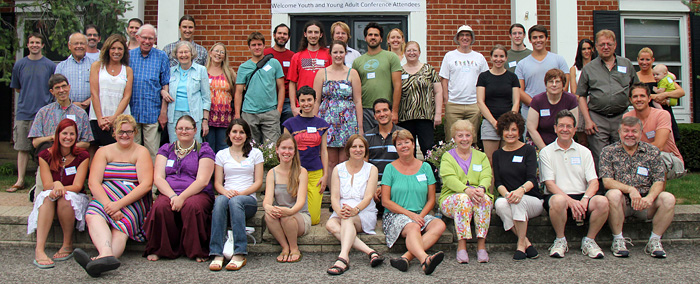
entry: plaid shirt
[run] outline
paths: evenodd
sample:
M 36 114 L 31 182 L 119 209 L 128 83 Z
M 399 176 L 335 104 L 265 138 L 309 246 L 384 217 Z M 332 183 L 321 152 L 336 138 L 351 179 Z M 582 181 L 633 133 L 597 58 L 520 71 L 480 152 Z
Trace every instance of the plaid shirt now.
M 64 110 L 57 102 L 54 102 L 41 108 L 37 113 L 27 138 L 32 138 L 53 136 L 60 121 L 67 118 L 72 119 L 76 122 L 78 129 L 77 128 L 78 140 L 80 142 L 89 142 L 94 140 L 94 138 L 91 130 L 87 113 L 81 108 L 72 103 Z
M 170 76 L 169 62 L 167 56 L 163 51 L 153 48 L 149 52 L 145 57 L 141 55 L 141 47 L 130 50 L 130 62 L 129 66 L 133 69 L 133 74 L 134 80 L 132 90 L 132 96 L 130 101 L 131 113 L 137 123 L 151 124 L 156 123 L 160 114 L 161 106 L 161 99 L 160 90 L 165 86 L 169 84 Z
M 54 74 L 63 74 L 67 79 L 71 87 L 69 97 L 73 102 L 82 102 L 87 100 L 91 96 L 90 91 L 90 85 L 89 81 L 91 64 L 95 61 L 94 60 L 86 56 L 79 62 L 71 55 L 65 60 L 59 63 L 56 68 Z
M 193 42 L 190 42 L 194 45 L 197 55 L 193 62 L 205 66 L 208 55 L 208 53 L 206 49 L 200 45 Z M 174 57 L 177 55 L 173 54 L 175 47 L 181 40 L 168 44 L 163 48 L 170 61 L 170 67 L 176 66 L 180 62 Z
M 632 186 L 639 190 L 641 196 L 646 196 L 654 182 L 661 181 L 665 181 L 665 170 L 664 165 L 660 157 L 660 152 L 657 147 L 645 142 L 639 141 L 637 150 L 630 156 L 625 150 L 620 141 L 603 148 L 600 157 L 600 178 L 611 178 L 626 185 Z

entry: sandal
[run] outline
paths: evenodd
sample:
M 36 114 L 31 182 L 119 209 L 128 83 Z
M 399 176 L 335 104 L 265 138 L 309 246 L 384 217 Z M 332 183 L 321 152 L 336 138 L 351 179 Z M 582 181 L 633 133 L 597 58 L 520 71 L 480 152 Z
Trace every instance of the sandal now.
M 5 191 L 7 192 L 11 192 L 9 193 L 16 192 L 17 190 L 21 190 L 25 188 L 25 186 L 24 184 L 20 185 L 15 185 L 17 184 L 13 185 Z
M 50 259 L 42 260 L 36 260 L 36 258 L 33 262 L 33 264 L 37 267 L 41 269 L 48 269 L 53 268 L 55 267 L 55 263 Z M 39 263 L 42 262 L 48 262 L 50 263 L 43 264 Z
M 86 270 L 89 275 L 93 277 L 99 277 L 102 273 L 110 271 L 119 268 L 121 263 L 116 257 L 112 256 L 105 256 L 107 257 L 98 258 L 91 261 L 86 265 Z
M 399 257 L 401 258 L 394 258 L 390 259 L 390 265 L 400 271 L 405 272 L 408 270 L 409 265 L 409 261 L 408 259 L 404 257 Z
M 376 251 L 373 251 L 369 253 L 368 256 L 370 260 L 370 266 L 372 267 L 376 267 L 382 264 L 385 258 L 380 254 Z
M 54 254 L 53 257 L 54 261 L 64 261 L 69 259 L 73 257 L 74 254 L 73 251 L 62 251 L 60 250 Z
M 224 259 L 223 258 L 219 259 L 216 258 L 210 263 L 209 267 L 210 271 L 221 271 L 223 267 L 223 263 Z
M 279 263 L 283 263 L 287 262 L 287 260 L 289 256 L 289 254 L 284 252 L 281 252 L 276 259 L 277 262 Z M 281 256 L 281 260 L 280 258 Z
M 75 248 L 73 254 L 74 252 L 74 258 L 79 265 L 84 269 L 87 270 L 87 266 L 92 260 L 88 254 L 83 250 L 79 248 Z
M 336 261 L 336 262 L 340 261 L 341 263 L 345 264 L 345 267 L 341 267 L 337 265 L 334 264 L 332 267 L 327 270 L 327 273 L 331 275 L 340 275 L 350 269 L 349 265 L 347 260 L 341 257 L 338 257 Z
M 303 257 L 301 252 L 291 252 L 288 257 L 286 262 L 291 263 L 297 262 L 301 261 L 302 257 Z M 295 260 L 289 260 L 294 256 L 298 256 L 299 257 Z
M 436 253 L 427 257 L 423 263 L 421 265 L 425 275 L 429 275 L 433 273 L 435 269 L 441 262 L 444 258 L 444 252 L 440 251 Z
M 231 259 L 229 263 L 226 266 L 226 270 L 232 271 L 236 271 L 241 269 L 242 267 L 246 265 L 247 261 L 246 257 L 245 259 L 244 257 L 242 261 L 236 261 L 233 259 Z

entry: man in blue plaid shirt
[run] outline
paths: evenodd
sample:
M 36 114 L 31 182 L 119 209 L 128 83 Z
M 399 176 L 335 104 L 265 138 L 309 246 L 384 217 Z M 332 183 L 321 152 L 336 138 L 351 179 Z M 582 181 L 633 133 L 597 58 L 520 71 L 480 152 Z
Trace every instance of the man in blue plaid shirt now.
M 70 100 L 76 105 L 85 110 L 90 106 L 91 101 L 91 97 L 89 79 L 91 66 L 94 60 L 86 56 L 87 38 L 83 33 L 75 32 L 69 38 L 68 47 L 72 55 L 58 64 L 54 74 L 63 74 L 67 79 L 71 86 L 70 95 Z

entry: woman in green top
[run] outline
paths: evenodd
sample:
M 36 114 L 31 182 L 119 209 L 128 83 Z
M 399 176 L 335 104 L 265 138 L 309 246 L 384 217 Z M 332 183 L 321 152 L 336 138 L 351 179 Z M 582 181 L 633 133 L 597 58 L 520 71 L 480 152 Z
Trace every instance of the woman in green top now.
M 493 197 L 487 190 L 492 180 L 492 170 L 487 156 L 482 152 L 472 148 L 474 127 L 468 120 L 459 120 L 453 124 L 450 131 L 456 144 L 456 148 L 449 151 L 442 156 L 441 161 L 440 172 L 443 182 L 443 186 L 439 201 L 442 214 L 453 219 L 458 239 L 458 249 L 456 258 L 459 263 L 468 263 L 469 259 L 466 249 L 467 240 L 472 238 L 470 223 L 473 215 L 477 232 L 477 260 L 482 263 L 489 262 L 489 257 L 485 245 L 485 238 L 488 232 L 493 204 Z
M 391 265 L 403 272 L 407 271 L 411 259 L 418 258 L 421 262 L 422 269 L 426 275 L 431 274 L 444 257 L 444 253 L 440 251 L 432 255 L 428 255 L 424 250 L 435 244 L 446 228 L 443 221 L 429 214 L 435 204 L 435 180 L 430 165 L 417 159 L 413 155 L 415 148 L 413 137 L 408 130 L 400 130 L 393 133 L 392 142 L 396 148 L 399 158 L 386 166 L 382 180 L 382 203 L 385 208 L 383 219 L 383 228 L 388 246 L 391 248 L 400 235 L 405 238 L 408 251 L 400 258 L 391 259 Z

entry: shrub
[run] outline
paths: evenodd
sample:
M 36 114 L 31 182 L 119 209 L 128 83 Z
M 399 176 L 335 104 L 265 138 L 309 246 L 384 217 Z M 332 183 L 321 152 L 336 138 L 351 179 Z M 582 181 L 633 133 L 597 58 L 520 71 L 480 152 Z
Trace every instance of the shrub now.
M 677 141 L 677 145 L 683 157 L 685 164 L 686 169 L 694 171 L 700 170 L 700 140 L 696 139 L 696 138 L 700 137 L 700 123 L 686 124 L 679 124 L 678 125 L 682 139 L 681 141 Z

